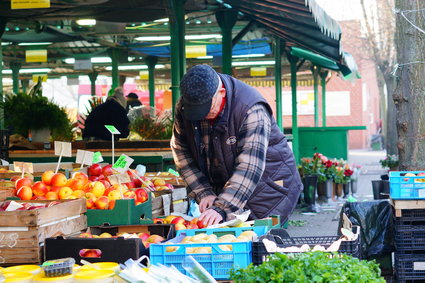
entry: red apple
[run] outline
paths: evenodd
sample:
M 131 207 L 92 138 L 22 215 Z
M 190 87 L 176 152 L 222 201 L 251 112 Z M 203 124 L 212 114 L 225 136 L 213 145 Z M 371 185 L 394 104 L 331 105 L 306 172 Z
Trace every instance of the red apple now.
M 142 189 L 138 189 L 135 191 L 136 197 L 136 202 L 142 203 L 148 200 L 148 196 L 147 192 L 144 189 L 140 188 Z
M 110 187 L 111 187 L 111 186 L 110 182 L 104 179 L 102 180 L 99 179 L 98 181 L 104 184 L 104 185 L 106 189 Z
M 131 181 L 134 183 L 135 188 L 140 188 L 142 185 L 142 181 L 137 178 L 135 178 Z
M 22 186 L 21 188 L 17 190 L 17 196 L 22 200 L 31 200 L 33 196 L 33 192 L 31 188 L 28 186 Z
M 182 223 L 178 223 L 176 224 L 175 225 L 175 230 L 184 230 L 188 228 Z
M 100 196 L 95 202 L 96 208 L 99 209 L 108 209 L 109 201 L 108 197 L 104 196 Z
M 102 174 L 102 169 L 101 165 L 97 164 L 95 164 L 91 165 L 88 169 L 88 175 L 91 176 L 100 176 L 98 175 Z
M 175 218 L 171 221 L 171 224 L 180 224 L 178 223 L 182 224 L 185 224 L 185 219 L 179 216 Z
M 200 228 L 200 229 L 208 227 L 200 220 L 199 220 L 196 225 Z
M 88 180 L 88 175 L 83 172 L 76 172 L 72 175 L 72 179 L 80 179 L 85 181 L 86 183 Z
M 148 233 L 139 233 L 138 236 L 142 241 L 147 241 L 150 236 Z
M 45 196 L 47 194 L 48 190 L 47 186 L 42 182 L 40 181 L 36 181 L 32 186 L 33 194 L 36 196 Z
M 41 179 L 42 177 L 42 182 L 47 185 L 50 185 L 51 183 L 52 178 L 55 173 L 53 172 L 55 171 L 50 170 L 43 172 Z
M 65 175 L 61 173 L 57 173 L 52 176 L 51 183 L 52 186 L 57 186 L 61 187 L 66 185 L 67 183 L 67 179 Z
M 21 187 L 26 186 L 31 187 L 32 185 L 32 180 L 28 178 L 24 177 L 25 178 L 20 178 L 16 180 L 15 185 L 15 187 L 18 191 Z
M 105 176 L 109 176 L 114 174 L 112 167 L 113 166 L 109 164 L 105 166 L 102 169 L 102 174 Z

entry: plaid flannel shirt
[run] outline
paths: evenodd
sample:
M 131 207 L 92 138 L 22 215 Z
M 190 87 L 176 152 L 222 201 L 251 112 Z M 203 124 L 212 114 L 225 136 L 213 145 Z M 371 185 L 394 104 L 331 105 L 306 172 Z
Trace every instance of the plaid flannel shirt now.
M 243 209 L 260 180 L 265 168 L 266 155 L 271 129 L 271 117 L 263 104 L 259 103 L 250 108 L 247 113 L 239 132 L 237 139 L 237 156 L 235 160 L 235 169 L 231 178 L 227 181 L 222 190 L 215 200 L 212 208 L 221 214 L 225 220 L 231 219 L 231 213 L 235 212 L 240 213 Z M 185 181 L 191 190 L 190 196 L 196 198 L 198 204 L 203 197 L 210 195 L 216 195 L 213 190 L 213 186 L 210 184 L 209 177 L 204 175 L 194 160 L 187 144 L 185 140 L 192 137 L 186 137 L 185 134 L 182 121 L 175 121 L 173 136 L 171 142 L 171 146 L 175 163 Z M 210 123 L 207 119 L 200 123 L 202 136 L 202 140 L 206 147 L 206 153 L 210 148 Z M 206 163 L 208 169 L 210 162 L 207 154 Z

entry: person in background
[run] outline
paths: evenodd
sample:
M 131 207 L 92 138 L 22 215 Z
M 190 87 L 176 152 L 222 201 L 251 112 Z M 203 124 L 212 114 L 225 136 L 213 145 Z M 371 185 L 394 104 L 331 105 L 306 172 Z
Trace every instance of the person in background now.
M 278 127 L 273 117 L 271 107 L 256 89 L 230 76 L 216 73 L 214 69 L 207 65 L 196 65 L 184 75 L 180 84 L 181 96 L 177 104 L 171 146 L 176 166 L 190 189 L 189 197 L 196 199 L 201 211 L 200 219 L 206 226 L 230 220 L 245 210 L 250 209 L 250 219 L 258 219 L 274 215 L 280 215 L 283 224 L 294 210 L 303 187 L 294 157 L 284 135 Z
M 140 101 L 137 94 L 136 94 L 132 92 L 127 95 L 127 103 L 126 107 L 127 113 L 131 108 L 144 105 L 140 102 Z
M 120 86 L 114 90 L 114 94 L 106 99 L 106 101 L 92 110 L 86 119 L 83 131 L 83 139 L 87 141 L 96 140 L 104 140 L 111 141 L 111 133 L 103 125 L 113 125 L 122 134 L 114 135 L 114 139 L 125 138 L 129 135 L 129 126 L 130 122 L 127 116 L 127 112 L 126 107 L 127 103 L 124 97 L 122 88 Z

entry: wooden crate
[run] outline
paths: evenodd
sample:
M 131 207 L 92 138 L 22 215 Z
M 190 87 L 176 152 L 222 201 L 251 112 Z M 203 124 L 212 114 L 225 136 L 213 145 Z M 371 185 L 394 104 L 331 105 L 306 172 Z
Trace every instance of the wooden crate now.
M 150 179 L 156 178 L 157 179 L 162 179 L 167 183 L 172 185 L 175 187 L 186 187 L 186 184 L 181 177 L 178 177 L 169 173 L 165 172 L 153 173 L 155 172 L 147 172 L 144 176 Z
M 85 199 L 77 199 L 73 200 L 59 200 L 60 204 L 55 205 L 51 207 L 33 210 L 19 211 L 8 211 L 0 213 L 0 226 L 12 227 L 31 226 L 40 226 L 69 217 L 77 216 L 86 212 L 86 203 Z M 53 201 L 41 200 L 36 201 L 16 201 L 19 202 L 48 203 Z
M 41 252 L 41 246 L 43 246 L 45 238 L 60 236 L 66 236 L 81 232 L 87 228 L 87 218 L 84 214 L 86 210 L 85 200 L 81 199 L 75 200 L 65 200 L 54 206 L 28 211 L 13 211 L 0 213 L 0 264 L 10 265 L 8 264 L 40 263 L 44 261 Z M 42 203 L 51 202 L 53 201 L 26 201 L 24 202 Z
M 43 256 L 43 247 L 37 247 L 35 248 L 24 248 L 4 249 L 0 249 L 0 265 L 5 266 L 20 264 L 40 264 L 44 261 Z
M 4 201 L 5 200 L 9 197 L 12 197 L 13 195 L 14 186 L 14 182 L 8 181 L 0 181 L 0 201 Z
M 401 217 L 402 215 L 402 211 L 400 210 L 409 209 L 425 209 L 425 200 L 391 200 L 393 206 L 395 210 L 395 216 L 397 217 Z
M 173 190 L 172 191 L 172 212 L 177 212 L 186 214 L 188 210 L 188 204 L 187 191 L 185 187 L 183 188 L 177 188 Z
M 170 215 L 171 211 L 172 196 L 170 190 L 165 190 L 161 191 L 158 191 L 152 192 L 155 196 L 155 198 L 152 198 L 152 217 L 165 216 Z

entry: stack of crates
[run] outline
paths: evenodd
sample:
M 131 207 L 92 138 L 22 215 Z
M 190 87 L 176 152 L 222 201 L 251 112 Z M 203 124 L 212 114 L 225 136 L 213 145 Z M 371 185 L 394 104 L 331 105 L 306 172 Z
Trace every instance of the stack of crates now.
M 401 217 L 396 217 L 395 234 L 396 253 L 395 254 L 395 270 L 398 282 L 425 282 L 425 209 L 401 209 Z
M 389 173 L 390 185 L 390 196 L 393 201 L 396 219 L 395 228 L 395 243 L 396 247 L 395 258 L 395 270 L 398 282 L 425 282 L 425 171 L 392 171 Z
M 9 159 L 9 134 L 10 136 L 9 130 L 5 129 L 1 129 L 3 130 L 0 130 L 0 159 L 7 160 Z

